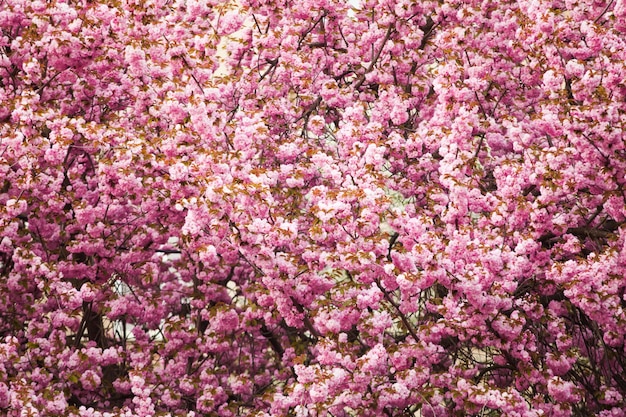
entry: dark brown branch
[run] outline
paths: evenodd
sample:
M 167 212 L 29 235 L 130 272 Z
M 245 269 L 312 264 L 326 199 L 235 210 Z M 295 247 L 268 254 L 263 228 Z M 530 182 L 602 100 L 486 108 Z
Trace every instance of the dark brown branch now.
M 408 320 L 406 316 L 401 310 L 397 304 L 393 301 L 387 291 L 384 290 L 378 281 L 374 281 L 383 294 L 385 299 L 394 307 L 407 330 L 413 338 L 416 343 L 420 340 Z
M 297 50 L 300 50 L 305 38 L 311 33 L 320 22 L 322 22 L 323 18 L 327 16 L 325 10 L 320 16 L 313 24 L 313 25 L 302 34 L 298 43 Z
M 618 227 L 612 228 L 600 229 L 592 227 L 584 227 L 575 227 L 567 229 L 567 233 L 571 234 L 577 237 L 581 237 L 600 238 L 607 239 L 612 237 L 616 237 L 614 232 Z
M 388 28 L 384 38 L 379 48 L 372 58 L 372 60 L 365 71 L 361 76 L 357 82 L 354 88 L 355 91 L 359 89 L 363 84 L 365 82 L 366 76 L 369 73 L 373 70 L 383 51 L 394 30 L 391 24 Z
M 420 29 L 424 34 L 419 46 L 419 49 L 422 50 L 424 49 L 428 41 L 432 37 L 434 30 L 440 23 L 435 24 L 435 23 L 431 16 L 428 16 L 425 24 L 421 26 L 420 25 Z
M 279 341 L 273 333 L 267 328 L 264 323 L 260 328 L 260 332 L 262 336 L 266 338 L 272 347 L 273 350 L 277 353 L 279 357 L 282 357 L 284 350 L 282 346 Z
M 614 0 L 611 0 L 607 5 L 600 15 L 594 20 L 594 24 L 597 23 L 608 10 L 614 2 Z
M 390 263 L 391 261 L 392 263 L 391 252 L 399 236 L 399 232 L 395 232 L 391 235 L 388 248 L 387 259 Z

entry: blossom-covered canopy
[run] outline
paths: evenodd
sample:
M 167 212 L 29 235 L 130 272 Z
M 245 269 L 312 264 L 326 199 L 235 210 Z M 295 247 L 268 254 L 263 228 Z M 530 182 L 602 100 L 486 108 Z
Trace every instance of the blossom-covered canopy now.
M 626 408 L 626 278 L 626 3 L 622 0 L 481 0 L 238 0 L 2 0 L 0 10 L 0 413 L 12 416 L 395 416 L 624 417 Z

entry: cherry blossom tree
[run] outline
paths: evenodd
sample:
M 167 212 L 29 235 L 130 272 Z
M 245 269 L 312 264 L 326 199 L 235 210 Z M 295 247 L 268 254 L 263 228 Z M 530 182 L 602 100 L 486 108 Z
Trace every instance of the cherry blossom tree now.
M 0 412 L 12 416 L 511 416 L 626 416 L 626 248 L 626 5 L 625 1 L 363 0 L 359 1 L 213 0 L 1 0 L 0 13 Z

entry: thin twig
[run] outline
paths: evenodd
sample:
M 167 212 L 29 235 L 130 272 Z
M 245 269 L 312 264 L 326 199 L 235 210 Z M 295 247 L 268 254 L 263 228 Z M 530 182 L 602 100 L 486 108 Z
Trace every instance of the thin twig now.
M 611 0 L 607 5 L 600 15 L 594 20 L 594 24 L 596 24 L 608 10 L 611 6 L 613 4 L 614 0 Z

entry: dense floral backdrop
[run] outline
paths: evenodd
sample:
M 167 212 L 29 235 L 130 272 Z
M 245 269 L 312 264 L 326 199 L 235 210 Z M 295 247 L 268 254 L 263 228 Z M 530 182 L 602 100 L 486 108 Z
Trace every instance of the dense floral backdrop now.
M 12 416 L 335 416 L 625 416 L 626 252 L 626 5 L 624 1 L 310 0 L 171 0 L 1 0 L 0 9 L 0 413 Z

